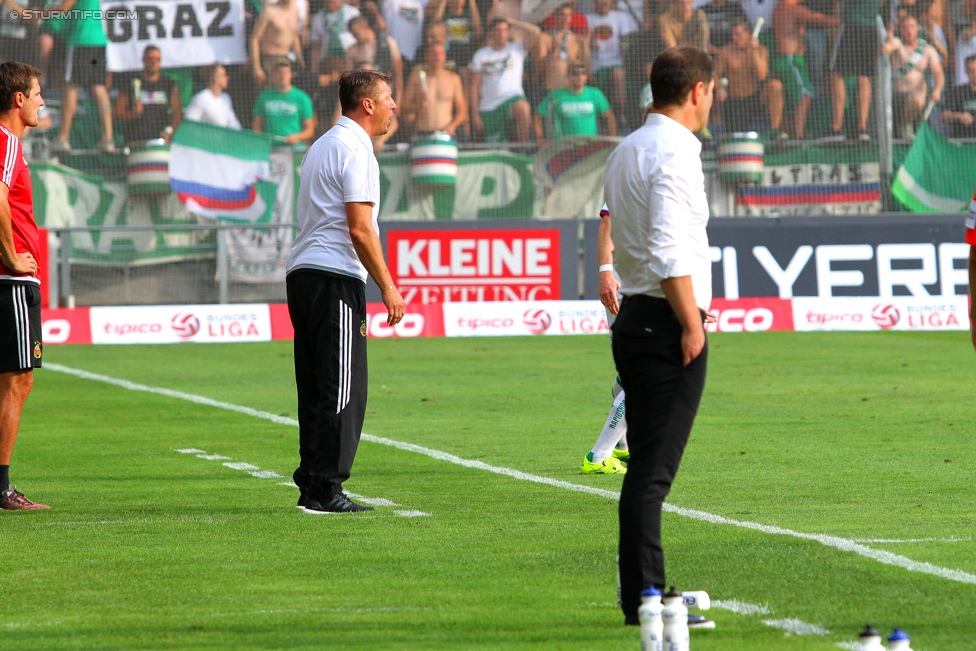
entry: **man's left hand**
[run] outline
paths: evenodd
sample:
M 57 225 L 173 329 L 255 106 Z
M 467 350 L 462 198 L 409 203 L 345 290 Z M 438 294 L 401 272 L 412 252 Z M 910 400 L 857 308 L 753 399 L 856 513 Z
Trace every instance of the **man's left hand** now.
M 390 287 L 382 291 L 382 299 L 384 304 L 388 310 L 388 325 L 394 326 L 402 320 L 405 312 L 405 303 L 399 291 L 394 287 Z

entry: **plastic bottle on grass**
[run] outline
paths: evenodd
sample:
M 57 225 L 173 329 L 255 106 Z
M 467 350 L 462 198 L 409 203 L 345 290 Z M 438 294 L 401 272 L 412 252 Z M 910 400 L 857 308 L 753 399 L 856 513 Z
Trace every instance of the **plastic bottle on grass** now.
M 895 628 L 891 635 L 887 636 L 888 647 L 888 651 L 912 651 L 910 644 L 910 636 L 899 628 Z
M 689 651 L 690 641 L 688 622 L 688 610 L 682 599 L 682 595 L 673 585 L 669 592 L 663 596 L 664 607 L 662 611 L 663 629 L 663 651 Z
M 864 630 L 859 634 L 860 644 L 858 651 L 885 651 L 885 647 L 881 643 L 881 633 L 870 624 L 867 624 Z
M 642 602 L 638 612 L 640 627 L 641 647 L 642 651 L 663 651 L 663 627 L 662 612 L 664 607 L 661 598 L 661 591 L 652 586 L 642 592 L 641 597 Z

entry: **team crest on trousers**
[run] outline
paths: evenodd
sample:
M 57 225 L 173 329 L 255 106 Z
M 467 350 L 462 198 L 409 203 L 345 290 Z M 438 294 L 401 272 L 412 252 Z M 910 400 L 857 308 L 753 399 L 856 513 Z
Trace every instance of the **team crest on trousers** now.
M 360 327 L 360 332 L 361 336 L 366 337 L 367 333 L 367 327 L 366 322 L 367 321 L 363 320 Z
M 33 349 L 33 355 L 35 359 L 40 359 L 42 356 L 42 350 L 40 341 L 35 341 Z

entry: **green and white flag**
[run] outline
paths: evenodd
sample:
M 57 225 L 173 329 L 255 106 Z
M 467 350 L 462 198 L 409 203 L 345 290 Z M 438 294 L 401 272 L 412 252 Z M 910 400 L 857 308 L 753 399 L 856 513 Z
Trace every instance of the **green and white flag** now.
M 963 213 L 969 207 L 976 176 L 976 145 L 963 145 L 952 142 L 934 131 L 927 123 L 923 123 L 903 164 L 896 174 L 892 187 L 892 194 L 909 210 L 916 213 Z

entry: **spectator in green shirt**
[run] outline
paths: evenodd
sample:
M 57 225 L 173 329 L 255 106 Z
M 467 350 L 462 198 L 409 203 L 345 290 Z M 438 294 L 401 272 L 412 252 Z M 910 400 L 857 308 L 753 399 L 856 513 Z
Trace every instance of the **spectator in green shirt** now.
M 256 101 L 253 109 L 252 130 L 260 132 L 264 132 L 283 138 L 284 142 L 293 145 L 306 145 L 314 135 L 316 122 L 312 101 L 308 95 L 300 89 L 292 86 L 292 67 L 287 61 L 280 61 L 274 68 L 271 79 L 272 85 L 261 92 Z
M 553 138 L 576 135 L 600 135 L 599 121 L 603 123 L 603 135 L 615 136 L 617 127 L 614 114 L 604 93 L 597 88 L 585 85 L 588 78 L 587 66 L 575 63 L 569 70 L 569 87 L 552 90 L 537 107 L 534 122 L 537 141 L 541 143 L 545 140 L 544 119 L 551 119 L 549 135 Z
M 114 151 L 111 104 L 107 89 L 106 56 L 107 40 L 102 21 L 88 13 L 70 21 L 63 33 L 69 48 L 65 71 L 58 147 L 63 151 L 70 150 L 71 128 L 77 108 L 79 85 L 89 88 L 98 110 L 102 130 L 100 147 L 107 151 Z M 66 0 L 50 10 L 64 12 L 74 9 L 84 12 L 93 12 L 101 8 L 98 0 Z

